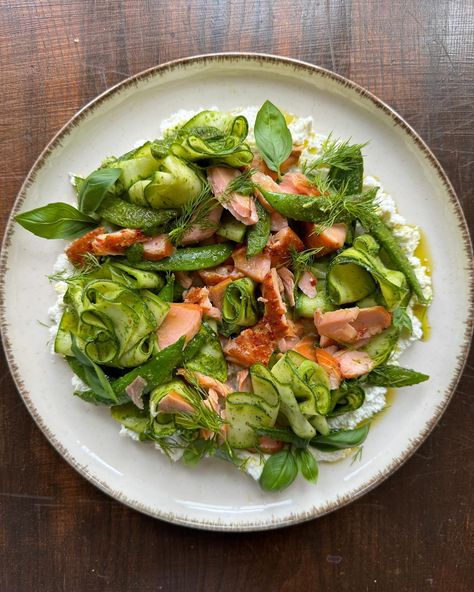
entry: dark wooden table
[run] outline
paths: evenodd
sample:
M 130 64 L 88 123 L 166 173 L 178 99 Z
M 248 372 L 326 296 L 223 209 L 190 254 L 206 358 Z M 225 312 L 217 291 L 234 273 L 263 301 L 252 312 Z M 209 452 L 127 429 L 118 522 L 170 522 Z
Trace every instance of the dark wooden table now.
M 72 470 L 49 445 L 25 409 L 2 358 L 1 362 L 0 491 L 0 592 L 113 591 L 286 591 L 421 591 L 466 592 L 473 589 L 472 547 L 473 539 L 473 374 L 472 357 L 450 407 L 434 433 L 404 467 L 374 491 L 347 508 L 319 520 L 279 531 L 236 535 L 200 532 L 166 524 L 139 514 L 106 497 Z M 327 67 L 363 85 L 390 104 L 415 127 L 433 149 L 454 184 L 471 225 L 474 220 L 474 109 L 474 3 L 470 0 L 298 0 L 294 2 L 263 0 L 134 0 L 3 0 L 0 4 L 0 141 L 1 219 L 3 226 L 24 176 L 47 141 L 84 103 L 125 77 L 168 60 L 198 53 L 241 50 L 282 54 Z

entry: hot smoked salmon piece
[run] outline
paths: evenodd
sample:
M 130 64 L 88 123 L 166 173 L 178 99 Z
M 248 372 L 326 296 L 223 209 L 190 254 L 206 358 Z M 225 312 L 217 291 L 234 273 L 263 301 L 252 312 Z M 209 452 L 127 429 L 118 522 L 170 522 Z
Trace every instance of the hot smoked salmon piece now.
M 269 272 L 271 267 L 271 260 L 269 255 L 265 251 L 253 257 L 247 258 L 247 247 L 242 247 L 235 250 L 232 255 L 236 269 L 257 282 L 262 282 L 265 277 Z
M 333 355 L 338 360 L 341 375 L 345 378 L 356 378 L 366 374 L 372 370 L 375 365 L 373 361 L 366 352 L 347 350 L 342 350 Z
M 273 267 L 285 265 L 289 262 L 291 250 L 302 251 L 304 248 L 304 244 L 298 236 L 290 227 L 286 227 L 275 234 L 270 239 L 266 250 L 271 259 L 271 264 Z
M 165 413 L 185 413 L 192 414 L 196 411 L 191 404 L 180 394 L 176 391 L 172 390 L 166 395 L 161 399 L 158 405 L 158 411 Z
M 209 183 L 214 194 L 221 203 L 223 207 L 229 211 L 236 219 L 246 225 L 254 225 L 258 221 L 258 217 L 255 204 L 252 197 L 242 195 L 234 191 L 227 195 L 226 192 L 228 186 L 231 181 L 241 174 L 239 170 L 223 167 L 210 167 L 207 172 Z
M 125 228 L 111 233 L 106 233 L 96 236 L 92 243 L 92 249 L 95 255 L 100 256 L 119 255 L 124 254 L 127 248 L 137 243 L 145 243 L 151 239 L 140 230 L 136 229 Z
M 318 248 L 322 249 L 316 254 L 317 257 L 321 257 L 343 247 L 347 236 L 347 225 L 343 223 L 338 223 L 324 230 L 318 234 L 318 230 L 317 225 L 310 223 L 303 223 L 303 241 L 307 248 Z
M 339 361 L 334 355 L 327 351 L 321 348 L 316 348 L 315 353 L 317 363 L 323 368 L 328 376 L 330 384 L 331 389 L 335 389 L 339 388 L 342 378 Z
M 161 350 L 176 342 L 180 337 L 185 336 L 187 343 L 196 335 L 200 328 L 202 319 L 203 310 L 198 304 L 171 303 L 169 311 L 161 325 L 157 330 L 158 344 Z
M 93 252 L 92 244 L 94 240 L 105 232 L 105 227 L 99 227 L 74 240 L 68 247 L 65 252 L 69 260 L 75 265 L 79 265 L 83 264 L 85 254 Z
M 353 345 L 357 347 L 365 344 L 373 336 L 378 334 L 390 326 L 392 318 L 391 313 L 381 306 L 373 306 L 375 307 L 363 308 L 355 307 L 351 308 L 341 309 L 323 314 L 318 310 L 315 314 L 315 325 L 319 335 L 328 337 L 340 343 Z
M 156 261 L 170 256 L 175 250 L 175 248 L 171 242 L 167 234 L 160 234 L 143 243 L 143 257 L 148 260 Z

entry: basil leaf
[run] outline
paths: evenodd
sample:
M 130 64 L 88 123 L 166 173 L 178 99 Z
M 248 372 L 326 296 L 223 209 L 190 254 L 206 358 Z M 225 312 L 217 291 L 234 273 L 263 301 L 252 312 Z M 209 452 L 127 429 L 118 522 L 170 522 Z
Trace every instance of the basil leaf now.
M 369 423 L 353 430 L 342 430 L 331 433 L 325 436 L 317 436 L 308 443 L 320 451 L 331 452 L 348 448 L 352 448 L 358 446 L 364 442 L 368 434 L 370 425 Z
M 102 369 L 87 356 L 78 346 L 74 335 L 72 333 L 71 338 L 72 342 L 71 346 L 72 352 L 77 360 L 82 366 L 83 380 L 100 399 L 117 403 L 118 401 L 117 397 L 110 383 Z
M 298 466 L 291 450 L 287 449 L 279 452 L 269 457 L 264 466 L 259 482 L 262 489 L 266 491 L 280 491 L 290 486 L 296 478 L 298 473 Z
M 266 101 L 259 111 L 256 117 L 254 129 L 255 140 L 258 149 L 270 169 L 280 174 L 280 166 L 290 155 L 292 148 L 292 138 L 284 117 L 280 110 L 269 101 Z
M 259 427 L 254 431 L 260 436 L 267 436 L 276 440 L 292 444 L 297 447 L 301 448 L 305 448 L 308 444 L 308 440 L 304 440 L 289 430 L 282 428 Z
M 90 214 L 96 211 L 119 177 L 122 172 L 121 168 L 103 168 L 95 171 L 88 176 L 84 181 L 81 186 L 78 197 L 78 206 L 80 211 L 86 213 Z
M 366 378 L 367 383 L 375 386 L 394 387 L 404 387 L 414 385 L 425 381 L 429 379 L 429 376 L 425 374 L 417 372 L 411 369 L 402 368 L 394 365 L 383 365 L 378 367 L 368 374 Z
M 301 473 L 306 480 L 312 483 L 316 483 L 318 478 L 318 465 L 316 460 L 311 452 L 307 449 L 299 449 L 295 451 L 295 454 L 298 466 Z
M 71 240 L 83 235 L 97 226 L 97 221 L 82 213 L 72 206 L 68 204 L 60 202 L 56 202 L 33 210 L 16 215 L 15 220 L 23 227 L 37 236 L 48 239 L 62 239 Z
M 399 307 L 393 311 L 392 324 L 397 328 L 402 329 L 406 329 L 411 336 L 413 329 L 411 320 L 405 308 Z

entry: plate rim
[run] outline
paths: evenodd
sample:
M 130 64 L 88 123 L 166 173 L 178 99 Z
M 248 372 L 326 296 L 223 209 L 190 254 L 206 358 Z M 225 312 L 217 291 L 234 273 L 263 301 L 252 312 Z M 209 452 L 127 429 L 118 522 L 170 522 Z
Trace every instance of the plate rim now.
M 371 92 L 349 79 L 328 69 L 297 59 L 265 53 L 245 52 L 221 52 L 195 55 L 169 61 L 146 69 L 126 78 L 99 94 L 76 112 L 47 143 L 31 167 L 18 192 L 12 207 L 5 227 L 0 256 L 0 330 L 5 357 L 17 390 L 34 421 L 56 451 L 82 476 L 106 494 L 129 507 L 152 517 L 171 523 L 204 530 L 239 532 L 260 531 L 280 528 L 308 521 L 325 515 L 355 501 L 379 485 L 394 473 L 410 458 L 429 436 L 440 420 L 453 396 L 466 364 L 470 348 L 474 323 L 474 262 L 472 242 L 467 223 L 460 201 L 446 173 L 432 151 L 410 124 L 390 106 Z M 129 498 L 120 491 L 115 491 L 105 482 L 99 479 L 78 462 L 68 450 L 55 436 L 37 411 L 24 384 L 10 345 L 8 321 L 5 306 L 6 287 L 4 280 L 8 269 L 7 262 L 14 226 L 13 216 L 19 211 L 26 197 L 27 192 L 50 154 L 81 120 L 119 92 L 161 74 L 198 63 L 231 63 L 237 61 L 244 63 L 257 63 L 284 64 L 331 80 L 354 91 L 362 98 L 366 98 L 399 126 L 427 160 L 446 189 L 448 198 L 452 205 L 469 265 L 467 283 L 469 293 L 468 304 L 468 315 L 460 353 L 451 383 L 444 393 L 442 401 L 433 410 L 432 416 L 415 439 L 409 440 L 406 448 L 387 466 L 357 490 L 318 509 L 289 514 L 287 518 L 261 522 L 257 521 L 237 524 L 205 519 L 187 519 L 173 513 L 158 511 Z

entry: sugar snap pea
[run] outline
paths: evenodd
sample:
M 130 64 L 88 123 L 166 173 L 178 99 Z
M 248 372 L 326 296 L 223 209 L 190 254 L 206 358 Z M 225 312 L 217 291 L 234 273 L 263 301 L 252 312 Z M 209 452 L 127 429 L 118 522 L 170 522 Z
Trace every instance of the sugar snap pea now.
M 257 185 L 258 189 L 271 206 L 278 212 L 288 218 L 295 220 L 301 221 L 318 222 L 321 218 L 322 214 L 321 205 L 327 205 L 327 200 L 314 196 L 301 195 L 285 193 L 270 192 Z
M 229 258 L 235 246 L 230 243 L 221 243 L 212 245 L 200 247 L 194 247 L 178 249 L 174 254 L 167 258 L 157 261 L 143 261 L 137 264 L 136 267 L 143 270 L 160 271 L 192 271 L 217 266 L 225 262 Z
M 156 210 L 131 203 L 116 197 L 108 197 L 102 203 L 97 212 L 101 218 L 108 222 L 124 228 L 128 228 L 139 229 L 147 233 L 155 232 L 161 227 L 177 216 L 178 211 L 174 209 L 160 210 Z

